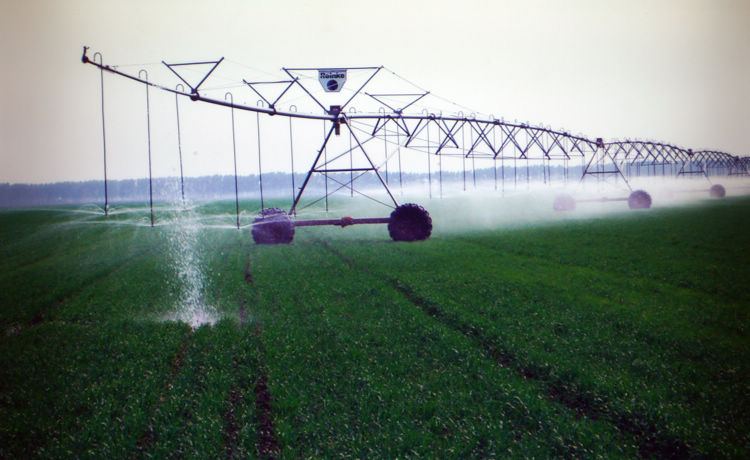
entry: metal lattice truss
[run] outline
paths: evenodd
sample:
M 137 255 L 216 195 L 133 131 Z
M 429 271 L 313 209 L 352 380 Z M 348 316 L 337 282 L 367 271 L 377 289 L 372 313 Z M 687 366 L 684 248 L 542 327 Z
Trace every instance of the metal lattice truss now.
M 748 175 L 750 160 L 722 152 L 707 150 L 696 152 L 664 143 L 640 141 L 605 142 L 601 139 L 594 140 L 560 130 L 497 119 L 491 116 L 479 117 L 458 112 L 448 115 L 422 107 L 431 94 L 414 86 L 390 92 L 376 85 L 376 77 L 384 75 L 383 67 L 352 67 L 335 69 L 361 73 L 361 79 L 350 84 L 355 90 L 339 94 L 339 104 L 329 103 L 330 94 L 322 91 L 317 79 L 310 75 L 323 70 L 315 68 L 283 68 L 289 79 L 265 81 L 249 81 L 243 78 L 241 82 L 262 100 L 259 106 L 239 104 L 231 97 L 221 99 L 205 95 L 201 87 L 224 60 L 163 64 L 180 82 L 173 88 L 143 78 L 103 64 L 99 53 L 99 60 L 89 58 L 85 47 L 82 60 L 100 69 L 176 95 L 211 104 L 262 114 L 323 121 L 325 126 L 322 144 L 292 207 L 294 211 L 311 176 L 316 173 L 330 176 L 335 173 L 350 172 L 351 180 L 340 187 L 354 190 L 352 184 L 360 175 L 372 172 L 377 175 L 394 204 L 398 204 L 379 173 L 380 167 L 368 151 L 376 138 L 387 144 L 432 155 L 495 160 L 515 159 L 547 162 L 577 158 L 585 164 L 582 179 L 589 175 L 613 174 L 627 181 L 628 171 L 634 167 L 652 167 L 672 165 L 677 175 L 703 174 L 706 178 L 711 174 Z M 310 112 L 296 111 L 299 98 L 295 99 L 295 110 L 280 109 L 296 91 L 315 109 Z M 362 159 L 359 166 L 336 167 L 334 162 L 355 153 Z M 207 71 L 192 80 L 185 76 L 186 70 L 202 66 Z M 329 152 L 334 146 L 334 138 L 348 136 L 350 143 L 339 142 L 338 152 Z
M 690 162 L 701 164 L 707 176 L 710 171 L 716 170 L 718 175 L 722 172 L 728 175 L 746 175 L 750 174 L 748 167 L 748 162 L 738 157 L 723 152 L 708 150 L 703 151 L 693 152 L 689 151 L 688 157 Z
M 748 175 L 748 162 L 735 156 L 723 152 L 706 150 L 695 152 L 691 149 L 686 149 L 669 144 L 643 141 L 620 141 L 605 143 L 598 138 L 599 151 L 591 158 L 584 171 L 583 176 L 594 174 L 615 174 L 625 178 L 630 175 L 626 171 L 635 167 L 653 167 L 662 166 L 662 176 L 667 165 L 675 166 L 677 176 L 698 174 L 708 178 L 710 173 L 728 175 Z
M 585 156 L 593 151 L 593 142 L 585 138 L 546 128 L 513 123 L 497 120 L 483 120 L 459 116 L 455 117 L 437 116 L 433 114 L 418 116 L 410 116 L 399 114 L 385 113 L 377 116 L 365 115 L 349 116 L 350 121 L 364 123 L 368 122 L 372 125 L 371 136 L 387 135 L 388 129 L 399 134 L 404 139 L 403 146 L 437 155 L 460 155 L 466 157 L 497 159 L 568 159 Z M 426 134 L 430 132 L 434 133 L 431 140 Z

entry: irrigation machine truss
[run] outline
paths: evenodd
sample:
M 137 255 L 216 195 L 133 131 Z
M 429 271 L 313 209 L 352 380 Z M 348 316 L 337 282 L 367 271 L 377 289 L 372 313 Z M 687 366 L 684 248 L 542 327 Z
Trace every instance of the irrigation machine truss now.
M 224 60 L 170 63 L 160 62 L 177 83 L 173 88 L 150 81 L 144 69 L 135 74 L 125 72 L 117 66 L 104 65 L 100 52 L 88 57 L 88 47 L 83 47 L 82 62 L 100 69 L 101 79 L 105 214 L 109 208 L 107 177 L 107 148 L 104 118 L 104 72 L 132 80 L 145 86 L 147 114 L 149 87 L 175 94 L 179 143 L 179 97 L 228 108 L 232 113 L 232 133 L 234 146 L 234 109 L 289 119 L 290 139 L 292 119 L 323 122 L 323 140 L 300 188 L 292 184 L 293 200 L 289 211 L 264 206 L 259 146 L 259 168 L 261 209 L 251 225 L 254 242 L 261 244 L 291 243 L 297 227 L 328 225 L 344 227 L 357 224 L 387 224 L 390 237 L 396 241 L 416 241 L 428 239 L 432 231 L 432 219 L 423 207 L 413 203 L 399 204 L 388 185 L 388 159 L 397 154 L 400 179 L 401 149 L 426 153 L 430 192 L 432 197 L 432 158 L 436 158 L 441 169 L 443 157 L 459 157 L 464 165 L 464 185 L 466 181 L 466 161 L 487 160 L 493 162 L 496 190 L 498 181 L 498 160 L 503 165 L 502 174 L 505 181 L 505 161 L 512 161 L 515 176 L 519 160 L 527 166 L 527 182 L 529 160 L 541 162 L 545 181 L 551 180 L 550 162 L 563 161 L 566 181 L 569 161 L 580 160 L 582 181 L 589 176 L 613 176 L 624 181 L 631 193 L 628 197 L 577 200 L 570 195 L 559 195 L 552 206 L 557 211 L 570 211 L 581 201 L 626 201 L 631 209 L 650 208 L 652 198 L 645 190 L 632 190 L 628 177 L 640 174 L 643 169 L 652 174 L 683 176 L 700 174 L 710 182 L 709 172 L 748 176 L 748 159 L 716 151 L 694 151 L 657 142 L 637 141 L 604 142 L 601 137 L 594 140 L 561 130 L 498 119 L 492 116 L 480 117 L 459 111 L 449 115 L 427 109 L 418 110 L 417 102 L 423 102 L 431 94 L 383 67 L 282 68 L 288 78 L 270 81 L 248 81 L 242 78 L 242 85 L 260 98 L 256 106 L 237 103 L 229 91 L 222 100 L 201 94 L 201 88 Z M 304 220 L 296 219 L 301 200 L 314 174 L 326 176 L 326 194 L 317 202 L 342 189 L 365 196 L 393 209 L 389 217 Z M 354 182 L 365 174 L 374 175 L 388 198 L 383 202 L 355 189 Z M 394 91 L 372 89 L 375 79 L 385 73 L 409 84 Z M 378 165 L 368 150 L 377 138 L 384 144 L 386 179 L 381 174 L 382 164 Z M 296 90 L 314 110 L 303 112 L 285 99 Z M 343 134 L 348 137 L 349 145 L 329 158 L 329 148 Z M 241 229 L 236 154 L 235 150 L 235 192 L 237 227 Z M 154 222 L 149 126 L 149 194 L 152 226 Z M 722 185 L 711 184 L 710 197 L 723 197 L 726 192 Z M 342 91 L 350 74 L 364 75 L 357 81 L 350 81 L 353 90 Z M 327 190 L 329 178 L 339 185 L 332 193 Z M 371 111 L 354 109 L 353 101 L 368 107 Z M 183 199 L 182 155 L 180 150 L 180 169 Z M 340 167 L 341 159 L 348 156 L 350 164 Z M 349 175 L 349 181 L 337 180 L 342 174 Z M 353 158 L 356 153 L 360 164 L 355 168 Z M 440 189 L 442 195 L 442 172 L 440 168 Z M 388 154 L 388 145 L 396 147 Z M 203 69 L 196 79 L 196 69 Z M 289 110 L 279 109 L 285 103 Z

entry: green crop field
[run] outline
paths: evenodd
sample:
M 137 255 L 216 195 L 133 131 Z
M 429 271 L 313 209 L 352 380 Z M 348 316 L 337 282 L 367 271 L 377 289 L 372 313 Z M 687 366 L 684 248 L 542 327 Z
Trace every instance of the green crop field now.
M 234 202 L 205 204 L 183 212 L 158 208 L 156 228 L 149 228 L 148 208 L 117 206 L 108 218 L 92 207 L 0 211 L 0 458 L 216 458 L 512 458 L 516 457 L 647 458 L 750 458 L 750 198 L 736 197 L 689 206 L 592 214 L 548 215 L 540 221 L 471 221 L 468 214 L 503 215 L 502 200 L 477 208 L 450 199 L 426 203 L 436 224 L 433 238 L 419 243 L 392 243 L 384 226 L 298 229 L 292 245 L 254 246 L 248 229 L 234 230 Z

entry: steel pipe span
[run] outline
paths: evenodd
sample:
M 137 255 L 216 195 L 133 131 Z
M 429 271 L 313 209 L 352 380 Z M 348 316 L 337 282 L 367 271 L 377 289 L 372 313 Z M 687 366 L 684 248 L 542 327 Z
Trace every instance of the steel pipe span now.
M 197 101 L 229 108 L 275 116 L 313 120 L 329 121 L 337 126 L 348 123 L 371 122 L 372 136 L 376 136 L 390 126 L 404 135 L 404 146 L 409 148 L 417 137 L 431 126 L 444 136 L 429 153 L 438 155 L 442 153 L 453 154 L 449 149 L 459 149 L 467 157 L 498 159 L 503 158 L 532 159 L 567 159 L 584 156 L 595 151 L 598 141 L 578 135 L 541 126 L 495 119 L 483 119 L 472 116 L 447 115 L 430 113 L 404 113 L 402 109 L 391 108 L 391 112 L 369 113 L 346 113 L 321 106 L 323 113 L 317 114 L 278 110 L 276 106 L 281 96 L 267 107 L 253 106 L 202 96 L 197 89 L 183 90 L 168 87 L 119 70 L 113 67 L 90 59 L 85 46 L 81 62 L 93 65 L 101 70 L 130 79 L 136 82 Z M 607 153 L 617 162 L 638 162 L 641 166 L 668 163 L 683 164 L 698 162 L 731 169 L 733 174 L 748 174 L 748 161 L 727 153 L 713 150 L 694 151 L 666 143 L 635 140 L 602 142 Z M 468 129 L 476 137 L 468 148 L 461 148 L 456 138 L 457 132 Z M 299 81 L 295 79 L 286 82 L 257 82 L 253 83 L 287 83 L 291 86 Z M 351 69 L 381 69 L 382 67 L 359 67 Z M 291 68 L 286 70 L 315 70 L 311 68 L 298 69 Z M 164 64 L 170 66 L 185 64 Z M 202 62 L 189 64 L 206 64 Z
M 403 187 L 401 149 L 426 154 L 430 196 L 432 196 L 432 157 L 440 158 L 437 175 L 443 195 L 443 158 L 461 157 L 464 191 L 467 186 L 467 159 L 470 164 L 474 187 L 477 181 L 476 161 L 492 160 L 496 190 L 498 177 L 497 161 L 501 162 L 503 186 L 505 179 L 505 161 L 512 160 L 514 186 L 518 183 L 519 160 L 528 184 L 530 161 L 537 167 L 541 161 L 545 184 L 552 181 L 551 161 L 564 161 L 566 182 L 570 160 L 581 159 L 581 181 L 590 176 L 600 179 L 609 175 L 624 181 L 630 191 L 629 197 L 576 200 L 569 196 L 560 196 L 553 207 L 558 210 L 571 210 L 578 203 L 589 202 L 627 201 L 632 210 L 651 207 L 651 196 L 645 191 L 632 189 L 629 179 L 640 175 L 680 176 L 698 174 L 710 180 L 709 175 L 749 175 L 750 157 L 743 158 L 715 150 L 694 150 L 662 142 L 635 140 L 606 141 L 602 138 L 593 139 L 550 128 L 461 112 L 446 114 L 438 110 L 406 111 L 429 95 L 430 91 L 404 92 L 371 92 L 365 90 L 384 66 L 354 67 L 340 69 L 284 68 L 289 80 L 241 82 L 261 98 L 255 106 L 237 103 L 229 91 L 223 99 L 201 95 L 201 87 L 224 60 L 177 63 L 160 62 L 182 82 L 172 88 L 150 80 L 144 70 L 134 75 L 104 64 L 98 52 L 92 60 L 87 55 L 88 47 L 84 47 L 81 61 L 99 69 L 101 75 L 107 72 L 145 85 L 148 111 L 148 88 L 155 88 L 181 97 L 230 109 L 232 116 L 232 140 L 235 164 L 236 227 L 241 229 L 234 129 L 234 110 L 256 113 L 258 135 L 258 165 L 262 212 L 253 225 L 259 240 L 291 242 L 295 227 L 386 223 L 400 235 L 396 240 L 418 240 L 430 233 L 432 224 L 427 212 L 416 204 L 400 205 L 389 187 L 389 161 L 398 159 L 398 186 Z M 322 142 L 301 186 L 297 189 L 292 175 L 292 206 L 288 213 L 275 208 L 263 209 L 260 114 L 288 118 L 292 171 L 294 167 L 294 140 L 291 121 L 297 119 L 320 121 L 323 125 Z M 350 218 L 314 220 L 294 220 L 302 197 L 314 174 L 325 175 L 325 203 L 328 211 L 328 196 L 342 189 L 359 194 L 395 209 L 391 218 Z M 294 72 L 323 71 L 332 78 L 343 78 L 342 82 L 330 80 L 328 90 L 337 92 L 348 71 L 362 71 L 367 75 L 343 104 L 325 106 L 306 84 L 315 78 L 304 80 Z M 354 181 L 368 173 L 373 174 L 388 195 L 388 204 L 355 190 Z M 277 109 L 293 88 L 300 90 L 302 97 L 320 113 L 303 113 L 292 103 L 286 111 Z M 193 87 L 181 73 L 183 68 L 194 65 L 212 66 Z M 359 112 L 353 107 L 346 107 L 359 96 L 380 105 L 376 112 Z M 382 139 L 385 152 L 385 163 L 375 162 L 370 144 L 373 139 Z M 260 87 L 264 85 L 284 85 L 276 97 L 268 97 Z M 726 192 L 722 185 L 712 184 L 711 197 L 723 197 Z M 348 148 L 333 140 L 348 134 Z M 179 107 L 176 103 L 178 139 L 180 143 Z M 106 204 L 106 140 L 104 146 L 105 176 L 105 210 Z M 335 178 L 343 173 L 348 173 L 348 182 Z M 268 231 L 275 228 L 280 234 L 267 236 Z M 329 191 L 329 180 L 339 184 Z M 102 127 L 104 93 L 102 80 Z M 388 145 L 395 145 L 395 151 L 389 152 Z M 347 158 L 349 163 L 342 166 L 341 160 Z M 385 178 L 379 173 L 384 166 Z M 359 163 L 355 166 L 355 153 Z

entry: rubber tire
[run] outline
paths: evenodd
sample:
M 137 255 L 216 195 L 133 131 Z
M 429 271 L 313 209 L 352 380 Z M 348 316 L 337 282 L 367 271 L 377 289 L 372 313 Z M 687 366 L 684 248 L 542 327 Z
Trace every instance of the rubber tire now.
M 394 241 L 406 241 L 406 242 L 426 240 L 431 235 L 432 229 L 432 220 L 428 212 L 422 207 L 416 204 L 408 203 L 399 206 L 391 213 L 388 225 L 388 230 L 391 237 Z
M 284 211 L 278 208 L 268 208 L 263 210 L 254 220 L 252 228 L 252 233 L 253 239 L 256 244 L 288 244 L 292 242 L 295 231 L 294 223 L 289 215 Z
M 726 192 L 725 188 L 721 185 L 719 184 L 715 184 L 710 188 L 709 192 L 711 197 L 714 198 L 722 198 L 726 196 Z
M 563 193 L 557 196 L 554 201 L 553 206 L 554 211 L 571 211 L 575 210 L 576 206 L 576 201 L 571 195 Z
M 646 191 L 642 190 L 637 190 L 632 192 L 628 198 L 628 205 L 630 209 L 647 209 L 651 207 L 652 201 L 651 197 Z

